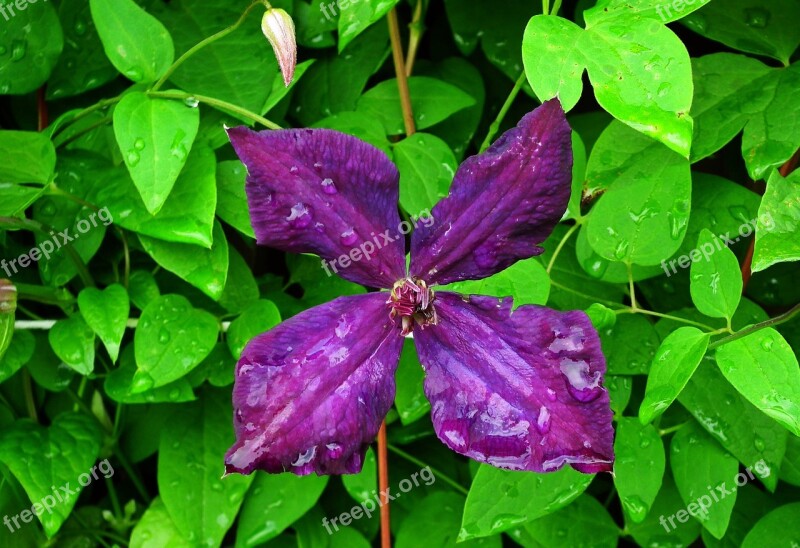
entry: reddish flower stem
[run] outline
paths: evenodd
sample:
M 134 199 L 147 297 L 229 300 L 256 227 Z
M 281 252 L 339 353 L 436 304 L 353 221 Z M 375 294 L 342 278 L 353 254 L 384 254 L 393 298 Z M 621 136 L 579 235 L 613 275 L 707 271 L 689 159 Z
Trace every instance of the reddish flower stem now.
M 381 548 L 391 548 L 390 508 L 388 497 L 388 489 L 389 485 L 388 472 L 387 437 L 385 420 L 381 425 L 377 438 L 378 454 L 378 468 L 380 499 L 381 505 L 380 509 L 381 525 Z
M 387 16 L 392 47 L 394 66 L 397 79 L 400 98 L 406 135 L 408 136 L 413 135 L 416 131 L 405 66 L 405 61 L 402 46 L 397 13 L 396 8 L 392 8 Z
M 752 275 L 752 261 L 754 253 L 755 238 L 751 239 L 741 270 L 742 272 L 743 287 L 742 292 L 744 295 Z M 800 163 L 800 148 L 784 165 L 779 168 L 779 172 L 782 177 L 787 177 L 797 168 Z
M 43 131 L 49 124 L 49 120 L 46 99 L 46 85 L 42 85 L 37 91 L 37 109 L 38 127 L 38 131 Z

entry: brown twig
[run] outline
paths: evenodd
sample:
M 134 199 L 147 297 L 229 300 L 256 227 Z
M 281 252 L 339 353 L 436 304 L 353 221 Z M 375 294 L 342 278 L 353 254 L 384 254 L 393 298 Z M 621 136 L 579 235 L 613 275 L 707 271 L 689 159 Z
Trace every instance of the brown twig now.
M 405 130 L 407 136 L 413 135 L 416 131 L 405 66 L 405 61 L 402 48 L 398 19 L 396 8 L 392 8 L 387 16 L 392 47 L 394 65 L 396 74 Z
M 389 504 L 388 495 L 389 482 L 388 475 L 388 458 L 385 420 L 381 425 L 378 435 L 377 441 L 378 449 L 378 467 L 380 498 L 381 506 L 380 510 L 381 524 L 381 548 L 391 548 L 390 508 Z

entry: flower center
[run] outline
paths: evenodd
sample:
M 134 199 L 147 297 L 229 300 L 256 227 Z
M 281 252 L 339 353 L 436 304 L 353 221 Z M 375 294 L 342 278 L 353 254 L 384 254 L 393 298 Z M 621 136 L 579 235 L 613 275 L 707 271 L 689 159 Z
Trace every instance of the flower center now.
M 437 325 L 438 319 L 433 303 L 435 299 L 434 291 L 428 288 L 424 280 L 416 278 L 402 278 L 395 283 L 390 293 L 390 297 L 386 302 L 390 308 L 390 317 L 395 318 L 399 316 L 402 324 L 401 335 L 406 336 L 411 333 L 416 323 L 422 328 L 428 325 Z

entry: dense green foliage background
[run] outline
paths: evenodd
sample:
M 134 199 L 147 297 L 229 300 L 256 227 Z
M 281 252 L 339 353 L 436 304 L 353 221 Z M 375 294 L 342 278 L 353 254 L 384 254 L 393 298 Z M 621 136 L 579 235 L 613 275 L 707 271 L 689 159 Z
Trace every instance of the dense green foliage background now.
M 224 452 L 233 440 L 230 397 L 235 362 L 248 339 L 307 308 L 366 288 L 326 275 L 318 260 L 255 247 L 244 196 L 244 169 L 227 141 L 223 126 L 328 127 L 355 135 L 386 151 L 401 171 L 401 207 L 415 215 L 445 196 L 458 163 L 543 100 L 559 96 L 574 128 L 573 196 L 566 217 L 545 245 L 546 252 L 483 281 L 459 283 L 459 291 L 514 297 L 516 302 L 586 310 L 600 331 L 608 364 L 606 383 L 616 415 L 615 474 L 592 477 L 567 468 L 549 475 L 508 472 L 470 462 L 448 451 L 433 434 L 422 389 L 423 374 L 412 346 L 406 347 L 398 370 L 396 404 L 388 418 L 391 486 L 429 465 L 437 480 L 404 493 L 392 503 L 392 531 L 397 547 L 462 545 L 609 546 L 631 542 L 644 546 L 793 546 L 800 542 L 800 314 L 800 174 L 795 172 L 800 144 L 800 3 L 795 0 L 582 0 L 575 2 L 424 0 L 274 1 L 294 17 L 300 49 L 295 82 L 287 90 L 259 23 L 264 8 L 241 0 L 56 0 L 4 5 L 0 30 L 0 259 L 19 295 L 16 311 L 0 304 L 0 514 L 20 521 L 0 526 L 2 546 L 365 546 L 377 543 L 379 519 L 363 517 L 329 536 L 321 521 L 350 510 L 377 489 L 373 450 L 361 475 L 338 478 L 257 474 L 222 478 Z M 385 15 L 397 8 L 412 73 L 408 81 L 418 134 L 406 138 Z M 31 505 L 51 497 L 67 484 L 75 493 L 31 520 Z M 225 28 L 225 35 L 181 59 L 192 47 Z M 78 483 L 105 458 L 105 473 Z M 696 503 L 714 494 L 705 514 Z M 19 261 L 37 247 L 40 258 Z

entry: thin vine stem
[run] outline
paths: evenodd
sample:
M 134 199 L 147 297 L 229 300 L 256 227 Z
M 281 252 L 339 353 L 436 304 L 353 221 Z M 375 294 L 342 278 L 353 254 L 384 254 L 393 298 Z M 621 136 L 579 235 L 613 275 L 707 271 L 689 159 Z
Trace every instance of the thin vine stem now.
M 712 350 L 721 346 L 742 338 L 761 330 L 770 327 L 774 327 L 785 323 L 800 315 L 800 304 L 798 304 L 785 313 L 765 321 L 756 324 L 732 334 L 709 345 L 708 350 Z
M 223 38 L 238 29 L 245 20 L 253 8 L 259 5 L 265 5 L 261 0 L 256 0 L 248 6 L 235 23 L 197 43 L 178 58 L 167 70 L 162 76 L 150 89 L 151 93 L 159 90 L 179 67 L 192 56 L 207 46 Z
M 151 97 L 158 98 L 182 100 L 188 100 L 193 99 L 203 104 L 234 113 L 260 124 L 270 129 L 281 129 L 281 126 L 253 112 L 231 103 L 207 96 L 194 94 L 181 91 L 151 91 L 146 94 Z
M 410 454 L 391 444 L 388 444 L 388 449 L 400 457 L 422 468 L 427 468 L 437 477 L 464 495 L 468 495 L 468 490 L 462 485 L 442 472 Z
M 492 140 L 498 131 L 508 111 L 512 105 L 523 85 L 526 79 L 525 71 L 523 71 L 518 78 L 495 119 L 492 123 L 482 144 L 479 152 L 485 151 L 490 145 Z
M 569 228 L 562 238 L 555 250 L 548 263 L 546 270 L 548 274 L 550 274 L 558 256 L 569 239 L 580 227 L 580 223 L 576 223 L 576 224 Z

